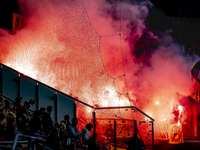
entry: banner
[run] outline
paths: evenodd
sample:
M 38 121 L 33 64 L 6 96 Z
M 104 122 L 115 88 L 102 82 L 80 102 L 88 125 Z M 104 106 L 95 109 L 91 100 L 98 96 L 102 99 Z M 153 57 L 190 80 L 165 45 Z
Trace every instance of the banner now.
M 14 13 L 13 14 L 13 22 L 12 31 L 14 35 L 16 31 L 22 29 L 24 27 L 24 23 L 26 19 L 26 18 L 21 15 Z
M 182 124 L 177 125 L 179 124 L 169 124 L 169 144 L 179 144 L 184 142 L 183 137 Z

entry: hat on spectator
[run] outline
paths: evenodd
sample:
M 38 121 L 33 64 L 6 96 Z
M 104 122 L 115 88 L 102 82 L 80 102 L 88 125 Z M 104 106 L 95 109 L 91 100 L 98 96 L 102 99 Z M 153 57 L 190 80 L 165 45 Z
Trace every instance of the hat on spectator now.
M 19 96 L 17 97 L 16 97 L 15 101 L 18 102 L 22 99 L 24 98 Z

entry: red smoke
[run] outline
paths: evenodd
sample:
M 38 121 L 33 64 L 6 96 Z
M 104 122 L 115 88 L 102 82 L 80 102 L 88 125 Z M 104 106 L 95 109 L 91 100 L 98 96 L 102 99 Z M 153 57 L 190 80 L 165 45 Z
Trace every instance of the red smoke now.
M 24 29 L 20 30 L 14 35 L 10 35 L 6 31 L 1 30 L 0 44 L 1 62 L 29 76 L 60 90 L 68 94 L 72 93 L 81 100 L 90 104 L 100 106 L 111 106 L 134 105 L 140 108 L 158 121 L 173 119 L 172 107 L 179 104 L 179 99 L 190 95 L 192 86 L 190 71 L 194 63 L 189 56 L 185 56 L 181 51 L 179 46 L 173 40 L 168 30 L 160 38 L 149 31 L 145 23 L 146 18 L 148 15 L 148 9 L 153 5 L 148 1 L 138 3 L 120 2 L 116 2 L 110 3 L 103 0 L 99 1 L 91 0 L 76 0 L 72 1 L 60 0 L 20 0 L 19 3 L 21 12 L 27 18 Z M 150 50 L 152 43 L 157 45 Z M 130 118 L 122 112 L 123 117 Z

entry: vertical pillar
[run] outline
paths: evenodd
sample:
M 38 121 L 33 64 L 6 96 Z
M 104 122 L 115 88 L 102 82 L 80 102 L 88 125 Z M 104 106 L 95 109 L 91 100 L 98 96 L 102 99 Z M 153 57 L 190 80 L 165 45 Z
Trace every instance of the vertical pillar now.
M 114 120 L 114 150 L 117 150 L 117 146 L 116 133 L 116 120 Z
M 21 94 L 20 83 L 20 74 L 18 74 L 17 82 L 18 88 L 18 95 L 20 98 Z
M 39 110 L 39 87 L 37 82 L 36 89 L 36 110 Z
M 138 121 L 134 120 L 134 127 L 135 135 L 134 138 L 135 136 L 134 142 L 135 140 L 134 149 L 137 149 L 137 122 Z
M 58 118 L 57 113 L 58 115 L 57 110 L 58 110 L 57 107 L 57 92 L 56 90 L 54 95 L 55 105 L 55 122 L 59 121 L 58 120 Z
M 76 110 L 77 112 L 76 108 L 76 104 L 74 100 L 74 117 L 77 117 Z
M 154 150 L 154 124 L 152 120 L 152 150 Z
M 93 121 L 94 133 L 96 133 L 96 115 L 94 110 L 93 115 Z

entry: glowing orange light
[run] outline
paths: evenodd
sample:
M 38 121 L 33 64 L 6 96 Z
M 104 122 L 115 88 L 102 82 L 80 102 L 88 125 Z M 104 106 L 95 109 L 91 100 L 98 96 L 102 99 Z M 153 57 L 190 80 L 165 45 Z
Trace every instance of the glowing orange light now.
M 157 100 L 155 103 L 156 105 L 160 104 Z

